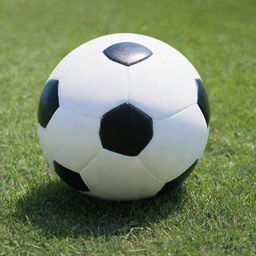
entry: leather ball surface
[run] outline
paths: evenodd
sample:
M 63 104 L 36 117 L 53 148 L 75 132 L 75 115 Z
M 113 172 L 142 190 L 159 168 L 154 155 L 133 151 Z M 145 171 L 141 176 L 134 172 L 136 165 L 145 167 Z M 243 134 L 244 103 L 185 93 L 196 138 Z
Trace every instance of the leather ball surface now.
M 133 200 L 151 197 L 162 191 L 169 191 L 181 184 L 195 166 L 198 160 L 203 154 L 207 141 L 209 129 L 210 112 L 208 98 L 201 79 L 193 65 L 179 52 L 167 44 L 151 37 L 136 34 L 124 33 L 103 36 L 85 43 L 69 53 L 55 68 L 48 79 L 41 95 L 38 111 L 38 128 L 40 140 L 45 158 L 61 179 L 75 189 L 87 195 L 112 200 Z

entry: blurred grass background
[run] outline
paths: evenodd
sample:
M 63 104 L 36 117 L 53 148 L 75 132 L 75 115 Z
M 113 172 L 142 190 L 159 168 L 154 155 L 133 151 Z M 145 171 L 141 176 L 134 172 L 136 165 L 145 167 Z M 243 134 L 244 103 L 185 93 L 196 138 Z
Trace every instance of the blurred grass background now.
M 256 156 L 255 152 L 256 136 L 256 74 L 255 70 L 256 62 L 256 0 L 233 1 L 207 0 L 154 1 L 146 0 L 135 1 L 101 0 L 57 1 L 0 0 L 0 242 L 0 255 L 256 255 L 255 240 L 255 214 Z M 38 142 L 36 126 L 36 119 L 38 100 L 45 81 L 53 68 L 71 50 L 86 41 L 102 35 L 116 32 L 131 32 L 150 35 L 168 43 L 183 53 L 195 66 L 203 78 L 210 100 L 212 112 L 210 137 L 205 155 L 187 181 L 185 186 L 174 194 L 161 196 L 149 200 L 127 203 L 107 202 L 83 197 L 65 186 L 47 166 L 43 158 Z

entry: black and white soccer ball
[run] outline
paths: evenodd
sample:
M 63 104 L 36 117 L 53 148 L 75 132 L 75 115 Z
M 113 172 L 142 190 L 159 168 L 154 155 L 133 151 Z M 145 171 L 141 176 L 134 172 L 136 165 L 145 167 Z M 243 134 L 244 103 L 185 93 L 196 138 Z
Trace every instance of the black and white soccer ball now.
M 40 99 L 38 114 L 38 127 L 40 140 L 45 158 L 62 180 L 75 189 L 87 195 L 113 200 L 131 200 L 151 197 L 163 190 L 167 190 L 177 186 L 186 178 L 202 155 L 206 145 L 209 131 L 208 127 L 210 116 L 208 98 L 199 74 L 189 61 L 179 52 L 170 46 L 156 39 L 142 35 L 125 33 L 104 36 L 90 41 L 80 46 L 67 55 L 55 68 L 48 79 Z

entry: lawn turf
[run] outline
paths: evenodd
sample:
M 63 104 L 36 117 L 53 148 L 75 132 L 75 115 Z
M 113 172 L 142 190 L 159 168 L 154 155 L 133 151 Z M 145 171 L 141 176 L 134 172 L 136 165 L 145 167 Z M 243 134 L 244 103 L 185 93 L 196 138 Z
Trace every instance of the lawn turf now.
M 131 0 L 127 1 L 113 0 L 50 1 L 0 0 L 0 255 L 167 255 L 255 255 L 256 226 L 255 185 L 256 155 L 255 151 L 256 137 L 256 50 L 256 4 L 255 0 L 235 1 L 206 0 L 202 1 L 169 1 Z M 186 182 L 184 186 L 174 193 L 156 197 L 150 200 L 123 203 L 103 201 L 84 197 L 67 187 L 48 167 L 43 157 L 38 141 L 36 120 L 38 100 L 46 79 L 54 67 L 69 51 L 88 40 L 102 35 L 117 32 L 133 32 L 150 35 L 170 44 L 182 52 L 197 68 L 203 79 L 209 95 L 212 110 L 210 135 L 208 145 L 204 156 Z

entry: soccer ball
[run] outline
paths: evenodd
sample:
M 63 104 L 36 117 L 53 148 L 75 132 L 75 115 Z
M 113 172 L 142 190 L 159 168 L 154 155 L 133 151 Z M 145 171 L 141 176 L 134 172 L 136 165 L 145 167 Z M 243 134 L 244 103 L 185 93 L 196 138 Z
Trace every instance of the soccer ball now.
M 162 191 L 174 188 L 180 184 L 190 173 L 203 153 L 206 145 L 209 131 L 208 127 L 210 116 L 208 98 L 199 74 L 189 61 L 180 53 L 170 46 L 154 38 L 136 34 L 124 33 L 103 36 L 90 41 L 80 46 L 67 55 L 52 72 L 41 95 L 38 112 L 38 128 L 40 140 L 45 158 L 62 180 L 75 189 L 87 195 L 112 200 L 133 200 L 151 197 Z

